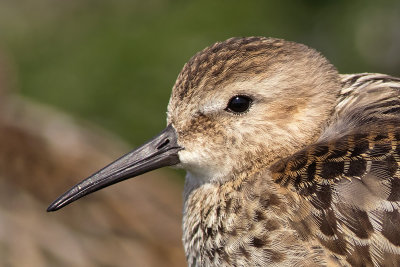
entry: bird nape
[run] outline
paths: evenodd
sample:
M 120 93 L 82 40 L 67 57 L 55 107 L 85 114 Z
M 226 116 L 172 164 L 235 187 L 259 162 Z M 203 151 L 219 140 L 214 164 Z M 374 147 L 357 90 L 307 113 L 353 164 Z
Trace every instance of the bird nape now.
M 149 142 L 119 159 L 75 186 L 51 204 L 47 211 L 54 211 L 88 194 L 118 182 L 164 166 L 173 166 L 187 170 L 184 193 L 183 242 L 189 266 L 323 266 L 328 264 L 342 266 L 400 266 L 400 79 L 386 75 L 369 73 L 342 75 L 318 52 L 304 45 L 279 39 L 259 37 L 229 39 L 206 48 L 190 59 L 179 74 L 168 105 L 167 128 Z

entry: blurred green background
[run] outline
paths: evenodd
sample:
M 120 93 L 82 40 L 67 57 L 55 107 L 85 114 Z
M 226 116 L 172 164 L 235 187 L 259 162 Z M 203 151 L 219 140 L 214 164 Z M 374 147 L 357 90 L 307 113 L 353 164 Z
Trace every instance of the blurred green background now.
M 0 266 L 75 266 L 79 267 L 116 266 L 185 266 L 181 237 L 182 180 L 164 177 L 177 177 L 165 171 L 153 172 L 145 178 L 125 183 L 92 195 L 56 213 L 46 214 L 45 209 L 51 200 L 80 179 L 109 162 L 128 147 L 118 148 L 117 141 L 96 127 L 77 127 L 68 123 L 53 109 L 43 109 L 45 113 L 38 112 L 37 105 L 25 105 L 36 102 L 51 106 L 73 116 L 80 123 L 82 119 L 105 128 L 126 140 L 133 149 L 165 128 L 166 110 L 171 89 L 180 70 L 193 54 L 207 46 L 234 36 L 271 36 L 304 43 L 322 52 L 342 73 L 377 72 L 400 76 L 400 0 L 297 0 L 263 1 L 215 0 L 191 1 L 175 0 L 0 0 Z M 5 89 L 15 90 L 28 100 L 21 103 L 2 97 Z M 3 108 L 10 104 L 15 106 L 9 109 Z
M 255 1 L 219 0 L 187 1 L 155 0 L 139 1 L 117 0 L 71 0 L 67 1 L 43 0 L 0 0 L 0 49 L 7 57 L 16 73 L 15 86 L 21 94 L 34 100 L 54 106 L 77 117 L 87 119 L 118 134 L 134 146 L 140 144 L 160 131 L 165 126 L 165 114 L 170 91 L 181 68 L 194 53 L 215 42 L 235 36 L 272 36 L 304 43 L 321 51 L 342 73 L 363 72 L 380 72 L 400 76 L 400 1 L 377 1 L 373 0 L 343 1 L 320 1 L 316 0 L 300 1 Z

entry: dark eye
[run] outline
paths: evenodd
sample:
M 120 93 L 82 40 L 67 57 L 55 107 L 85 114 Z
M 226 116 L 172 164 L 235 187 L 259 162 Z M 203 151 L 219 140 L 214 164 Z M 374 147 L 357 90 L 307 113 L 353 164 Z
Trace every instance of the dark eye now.
M 252 102 L 251 98 L 247 97 L 249 96 L 238 95 L 231 98 L 226 109 L 227 110 L 236 113 L 242 113 L 248 110 Z

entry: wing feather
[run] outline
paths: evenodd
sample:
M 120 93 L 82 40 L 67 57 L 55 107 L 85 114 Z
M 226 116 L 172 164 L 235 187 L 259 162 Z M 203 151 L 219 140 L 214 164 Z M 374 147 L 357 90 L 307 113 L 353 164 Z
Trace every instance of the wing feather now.
M 381 128 L 357 130 L 356 132 L 328 142 L 321 142 L 311 146 L 273 165 L 271 170 L 274 181 L 300 197 L 308 214 L 300 220 L 293 219 L 294 229 L 298 228 L 301 235 L 313 235 L 319 240 L 320 244 L 326 248 L 336 257 L 342 258 L 352 265 L 363 264 L 367 266 L 381 265 L 388 259 L 399 259 L 400 248 L 400 126 L 388 124 Z M 314 229 L 305 233 L 303 229 Z
M 306 240 L 317 240 L 332 258 L 341 264 L 355 266 L 400 266 L 400 91 L 400 79 L 386 75 L 362 73 L 364 74 L 342 75 L 342 91 L 331 122 L 326 128 L 317 142 L 287 158 L 279 161 L 271 167 L 272 179 L 288 192 L 289 199 L 298 210 L 294 211 L 291 220 L 292 227 L 298 231 L 300 237 Z

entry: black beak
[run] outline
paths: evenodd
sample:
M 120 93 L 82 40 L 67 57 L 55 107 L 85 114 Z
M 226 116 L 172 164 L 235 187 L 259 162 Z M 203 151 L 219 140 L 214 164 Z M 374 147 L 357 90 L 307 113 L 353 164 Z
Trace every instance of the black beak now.
M 57 199 L 48 207 L 47 211 L 55 211 L 84 196 L 111 185 L 161 167 L 175 165 L 179 163 L 178 152 L 184 148 L 178 146 L 176 130 L 170 125 L 158 135 L 148 142 L 129 153 L 123 156 L 73 187 Z

